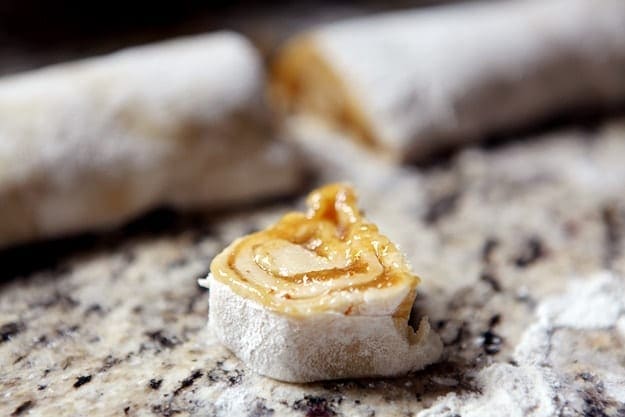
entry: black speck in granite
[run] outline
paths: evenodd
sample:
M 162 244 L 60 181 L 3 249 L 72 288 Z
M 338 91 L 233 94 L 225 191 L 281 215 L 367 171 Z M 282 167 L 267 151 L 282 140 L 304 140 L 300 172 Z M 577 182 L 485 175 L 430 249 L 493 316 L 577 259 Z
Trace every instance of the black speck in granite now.
M 527 305 L 530 309 L 534 309 L 536 307 L 537 303 L 537 302 L 527 290 L 523 289 L 518 291 L 517 292 L 515 296 L 515 300 L 519 302 Z
M 264 417 L 273 416 L 275 409 L 267 407 L 264 399 L 258 398 L 257 399 L 254 405 L 251 409 L 247 417 Z
M 21 415 L 33 407 L 35 403 L 31 400 L 27 400 L 21 404 L 12 412 L 11 416 L 17 416 Z
M 130 410 L 130 406 L 126 406 L 123 411 L 124 411 L 124 414 L 127 415 L 128 415 Z
M 149 385 L 151 389 L 156 390 L 160 389 L 160 388 L 162 384 L 163 380 L 162 378 L 160 379 L 153 378 L 149 380 Z
M 169 336 L 164 334 L 164 331 L 161 329 L 153 331 L 146 332 L 146 336 L 148 336 L 151 340 L 155 342 L 160 346 L 164 348 L 170 349 L 182 343 L 175 335 Z
M 433 224 L 437 222 L 441 219 L 453 213 L 456 207 L 461 195 L 460 193 L 455 191 L 438 198 L 431 202 L 424 217 L 425 224 Z
M 482 281 L 488 284 L 494 292 L 501 292 L 501 285 L 498 280 L 496 276 L 493 272 L 485 271 L 480 276 L 481 281 Z
M 75 359 L 75 357 L 71 355 L 61 361 L 60 365 L 61 367 L 61 369 L 65 370 L 72 366 L 73 362 Z
M 192 335 L 196 334 L 201 331 L 206 327 L 204 326 L 188 326 L 184 325 L 181 332 L 182 333 L 182 337 L 185 341 L 191 339 Z
M 229 386 L 237 385 L 241 382 L 244 374 L 243 370 L 236 369 L 232 370 L 227 370 L 223 369 L 223 362 L 219 361 L 216 362 L 216 366 L 207 373 L 207 377 L 209 381 L 214 382 L 225 382 Z
M 152 412 L 155 414 L 165 417 L 169 417 L 173 415 L 181 413 L 181 410 L 171 407 L 173 406 L 169 403 L 163 405 L 160 404 L 152 406 Z
M 69 295 L 63 293 L 59 291 L 55 291 L 52 295 L 40 301 L 33 303 L 28 307 L 33 308 L 40 308 L 47 309 L 55 307 L 59 307 L 63 310 L 70 310 L 78 306 L 80 303 Z
M 90 305 L 85 309 L 84 316 L 88 317 L 94 314 L 100 317 L 103 317 L 106 313 L 102 306 L 97 303 L 95 303 Z
M 578 377 L 585 381 L 591 381 L 594 379 L 593 375 L 587 372 L 583 372 L 583 373 L 578 374 Z
M 120 363 L 121 363 L 121 359 L 113 357 L 112 355 L 106 355 L 108 356 L 104 358 L 102 366 L 98 369 L 98 373 L 102 373 L 106 372 L 116 365 Z
M 482 250 L 482 262 L 486 264 L 488 264 L 492 263 L 492 256 L 495 250 L 499 244 L 498 240 L 494 238 L 488 238 L 484 243 Z
M 491 330 L 489 329 L 481 335 L 482 342 L 482 346 L 486 354 L 491 355 L 495 355 L 500 351 L 502 342 L 503 342 L 502 338 Z
M 603 397 L 600 393 L 595 390 L 590 390 L 583 393 L 582 398 L 583 396 L 584 403 L 582 412 L 584 417 L 610 417 L 611 414 L 608 414 L 608 409 L 611 404 L 609 403 L 613 402 Z M 621 416 L 624 414 L 619 414 L 617 415 Z
M 515 265 L 520 268 L 524 268 L 534 263 L 547 254 L 545 247 L 540 238 L 536 237 L 530 237 L 526 242 L 521 252 L 514 261 Z
M 45 390 L 47 387 L 47 385 L 43 384 L 39 385 L 38 385 L 37 389 L 40 391 Z
M 49 341 L 47 335 L 43 334 L 38 337 L 35 343 L 37 345 L 47 345 Z
M 296 401 L 293 405 L 293 409 L 297 410 L 301 410 L 305 412 L 305 417 L 329 417 L 334 416 L 337 414 L 325 398 L 316 396 L 311 396 L 307 395 L 302 399 Z
M 78 325 L 70 325 L 72 326 L 64 327 L 60 327 L 56 329 L 55 333 L 60 337 L 65 337 L 70 336 L 77 332 L 80 328 L 80 326 Z
M 92 379 L 92 375 L 84 375 L 78 377 L 73 385 L 74 388 L 78 388 L 85 384 L 89 383 Z
M 582 409 L 580 414 L 586 417 L 608 417 L 616 416 L 621 417 L 625 416 L 625 403 L 619 402 L 606 394 L 603 382 L 594 375 L 588 372 L 577 373 L 577 378 L 583 381 L 584 386 L 579 392 L 583 401 Z
M 229 386 L 232 386 L 240 383 L 243 375 L 243 371 L 238 370 L 234 370 L 234 371 L 229 373 L 227 377 L 227 381 Z
M 611 268 L 614 261 L 619 255 L 621 251 L 622 232 L 625 222 L 619 211 L 617 206 L 613 203 L 602 208 L 601 212 L 605 235 L 604 242 L 603 266 L 607 268 Z
M 185 389 L 193 385 L 196 380 L 203 376 L 203 375 L 202 371 L 198 370 L 194 370 L 188 377 L 182 380 L 179 387 L 173 392 L 173 396 L 176 396 Z
M 0 326 L 0 343 L 8 342 L 15 336 L 25 329 L 25 325 L 20 322 L 9 322 Z

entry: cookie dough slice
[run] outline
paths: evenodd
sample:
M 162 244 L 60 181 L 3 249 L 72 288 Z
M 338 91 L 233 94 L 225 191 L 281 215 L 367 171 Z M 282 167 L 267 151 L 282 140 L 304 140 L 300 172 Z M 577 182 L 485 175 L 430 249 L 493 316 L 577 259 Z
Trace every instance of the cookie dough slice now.
M 210 286 L 209 323 L 221 342 L 251 368 L 261 374 L 283 381 L 300 382 L 355 377 L 394 376 L 421 369 L 439 358 L 443 346 L 438 336 L 430 327 L 427 318 L 422 318 L 415 331 L 408 323 L 419 280 L 412 272 L 397 247 L 378 231 L 377 227 L 365 219 L 357 208 L 355 192 L 348 186 L 334 183 L 309 194 L 307 213 L 292 212 L 286 215 L 276 224 L 263 231 L 237 239 L 213 260 L 209 277 L 203 284 Z

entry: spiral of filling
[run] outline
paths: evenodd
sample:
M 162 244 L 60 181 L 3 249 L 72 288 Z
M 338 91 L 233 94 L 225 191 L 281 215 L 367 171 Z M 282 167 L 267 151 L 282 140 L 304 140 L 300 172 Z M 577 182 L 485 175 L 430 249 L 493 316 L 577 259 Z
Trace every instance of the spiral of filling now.
M 215 258 L 210 268 L 213 278 L 230 286 L 235 293 L 253 300 L 274 311 L 295 316 L 326 312 L 366 315 L 389 315 L 407 319 L 415 296 L 419 279 L 412 274 L 402 255 L 388 238 L 380 234 L 376 226 L 363 218 L 356 205 L 356 197 L 353 189 L 343 184 L 333 184 L 312 192 L 307 199 L 308 213 L 289 213 L 272 227 L 236 240 Z

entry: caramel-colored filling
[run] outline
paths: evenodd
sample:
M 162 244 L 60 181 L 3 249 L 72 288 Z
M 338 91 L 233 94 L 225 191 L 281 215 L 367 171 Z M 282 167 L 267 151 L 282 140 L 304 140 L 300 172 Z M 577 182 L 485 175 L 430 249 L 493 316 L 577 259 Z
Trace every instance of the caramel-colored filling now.
M 310 193 L 307 202 L 309 209 L 307 213 L 289 213 L 272 227 L 237 240 L 216 257 L 211 266 L 213 278 L 230 286 L 237 294 L 253 300 L 274 311 L 296 316 L 329 311 L 346 314 L 380 315 L 385 314 L 404 319 L 408 318 L 419 279 L 411 273 L 400 252 L 387 238 L 379 233 L 377 227 L 363 218 L 356 206 L 356 199 L 353 189 L 342 184 L 333 184 Z
M 323 57 L 315 43 L 314 34 L 297 38 L 289 43 L 281 52 L 273 64 L 270 91 L 271 100 L 282 112 L 313 115 L 334 127 L 352 134 L 356 138 L 368 145 L 374 147 L 378 145 L 374 132 L 365 114 L 360 107 L 358 100 L 338 74 L 331 64 Z

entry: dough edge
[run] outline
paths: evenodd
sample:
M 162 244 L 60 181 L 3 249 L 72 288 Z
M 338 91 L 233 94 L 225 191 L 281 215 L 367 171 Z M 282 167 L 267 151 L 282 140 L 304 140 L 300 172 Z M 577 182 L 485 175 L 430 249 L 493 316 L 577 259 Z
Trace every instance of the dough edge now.
M 348 316 L 334 313 L 322 314 L 306 318 L 294 318 L 273 312 L 250 300 L 235 294 L 229 286 L 214 279 L 209 275 L 207 279 L 210 284 L 209 307 L 209 324 L 220 342 L 230 350 L 250 368 L 258 373 L 278 380 L 290 382 L 307 382 L 336 379 L 366 377 L 393 377 L 422 369 L 438 360 L 444 347 L 439 337 L 430 327 L 427 318 L 422 319 L 415 335 L 409 336 L 408 328 L 405 334 L 399 330 L 391 316 Z

